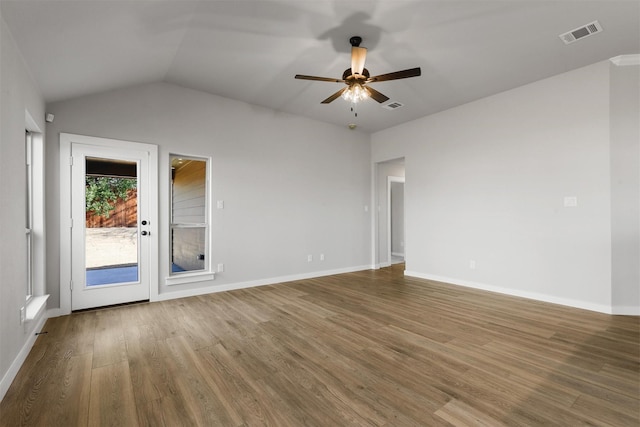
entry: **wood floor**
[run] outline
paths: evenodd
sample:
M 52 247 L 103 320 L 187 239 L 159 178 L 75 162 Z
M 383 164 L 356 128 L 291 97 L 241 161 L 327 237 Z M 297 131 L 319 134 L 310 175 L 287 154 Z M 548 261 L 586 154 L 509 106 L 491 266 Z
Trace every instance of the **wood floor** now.
M 317 426 L 594 426 L 640 426 L 640 318 L 612 316 L 494 294 L 402 276 L 403 264 L 376 271 L 368 271 L 170 301 L 90 311 L 49 319 L 27 359 L 0 406 L 1 426 Z

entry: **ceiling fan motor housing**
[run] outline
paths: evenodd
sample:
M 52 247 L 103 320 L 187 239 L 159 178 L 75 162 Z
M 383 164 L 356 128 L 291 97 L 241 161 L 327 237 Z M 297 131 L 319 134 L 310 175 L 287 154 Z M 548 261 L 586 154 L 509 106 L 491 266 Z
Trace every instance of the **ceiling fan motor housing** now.
M 346 81 L 353 75 L 351 68 L 345 70 L 342 76 L 342 79 Z M 363 76 L 367 78 L 371 77 L 369 72 L 365 67 L 363 70 L 362 76 Z

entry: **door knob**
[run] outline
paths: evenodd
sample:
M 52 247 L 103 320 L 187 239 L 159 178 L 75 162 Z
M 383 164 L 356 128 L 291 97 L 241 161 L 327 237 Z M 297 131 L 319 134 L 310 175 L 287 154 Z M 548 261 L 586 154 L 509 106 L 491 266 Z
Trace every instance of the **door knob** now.
M 141 235 L 144 236 L 150 235 L 150 232 L 144 231 L 143 232 L 142 230 Z
M 140 223 L 143 225 L 147 225 L 149 223 L 145 220 L 144 220 Z

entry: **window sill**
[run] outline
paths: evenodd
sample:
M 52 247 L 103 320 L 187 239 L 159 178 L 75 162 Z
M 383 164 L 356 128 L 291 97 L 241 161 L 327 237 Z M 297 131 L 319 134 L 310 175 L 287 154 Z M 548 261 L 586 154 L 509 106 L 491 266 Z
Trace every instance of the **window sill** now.
M 29 322 L 34 320 L 38 318 L 44 310 L 46 306 L 46 303 L 50 295 L 44 295 L 42 296 L 38 296 L 32 297 L 29 301 L 26 306 L 25 321 Z
M 199 273 L 182 274 L 168 277 L 165 278 L 165 284 L 168 286 L 178 285 L 190 283 L 194 283 L 207 281 L 211 281 L 215 279 L 215 273 L 209 272 Z

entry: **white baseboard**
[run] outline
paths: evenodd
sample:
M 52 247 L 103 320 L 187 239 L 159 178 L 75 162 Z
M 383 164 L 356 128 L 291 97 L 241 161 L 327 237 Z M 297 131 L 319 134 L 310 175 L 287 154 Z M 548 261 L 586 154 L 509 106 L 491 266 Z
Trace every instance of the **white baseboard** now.
M 69 313 L 71 312 L 65 312 L 63 309 L 59 308 L 53 308 L 47 310 L 47 318 L 51 318 L 58 317 L 71 314 Z
M 611 312 L 611 314 L 616 315 L 621 315 L 640 316 L 640 306 L 613 306 Z
M 36 333 L 41 331 L 47 319 L 46 311 L 43 311 L 38 318 L 31 321 L 35 323 L 35 327 L 33 327 L 27 340 L 0 382 L 0 400 L 2 400 L 12 383 L 27 357 L 37 338 Z
M 393 256 L 404 257 L 404 252 L 400 253 L 401 252 L 391 252 L 392 257 Z
M 328 270 L 316 272 L 290 275 L 251 281 L 233 283 L 229 284 L 217 285 L 194 289 L 177 291 L 165 292 L 158 295 L 158 299 L 154 299 L 154 301 L 164 301 L 179 298 L 195 296 L 219 292 L 248 288 L 301 280 L 309 279 L 364 270 L 370 270 L 374 266 L 368 265 L 364 265 L 332 270 Z
M 481 283 L 422 273 L 405 270 L 404 274 L 408 276 L 441 282 L 453 285 L 460 286 L 524 298 L 561 305 L 608 314 L 612 314 L 612 307 L 606 305 L 596 304 L 584 301 L 554 296 L 540 293 L 524 291 L 513 289 L 494 286 Z

